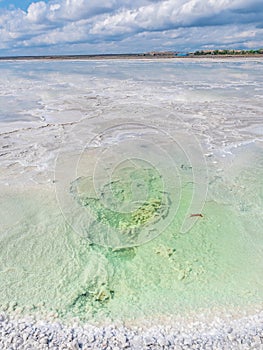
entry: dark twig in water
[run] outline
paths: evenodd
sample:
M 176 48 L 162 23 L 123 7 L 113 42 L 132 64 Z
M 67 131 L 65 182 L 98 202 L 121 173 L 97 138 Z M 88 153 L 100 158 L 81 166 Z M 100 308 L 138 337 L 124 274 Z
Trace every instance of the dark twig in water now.
M 202 217 L 204 216 L 200 213 L 196 213 L 198 214 L 191 214 L 190 217 Z

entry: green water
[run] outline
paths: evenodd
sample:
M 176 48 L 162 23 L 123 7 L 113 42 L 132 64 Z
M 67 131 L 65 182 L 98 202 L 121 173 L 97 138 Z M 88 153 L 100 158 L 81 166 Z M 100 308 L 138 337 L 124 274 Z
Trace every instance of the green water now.
M 37 313 L 55 312 L 65 320 L 76 316 L 83 320 L 95 321 L 118 320 L 133 320 L 165 315 L 182 315 L 194 310 L 234 307 L 245 309 L 263 303 L 262 273 L 263 269 L 262 253 L 263 249 L 262 220 L 263 194 L 262 185 L 263 163 L 261 148 L 255 144 L 252 148 L 241 150 L 230 163 L 222 164 L 226 167 L 219 172 L 210 163 L 208 192 L 202 212 L 203 217 L 189 218 L 196 222 L 187 233 L 179 233 L 191 199 L 193 187 L 189 181 L 187 171 L 181 168 L 182 189 L 179 206 L 169 225 L 160 233 L 142 244 L 119 249 L 114 249 L 94 243 L 74 230 L 63 214 L 57 200 L 55 184 L 7 188 L 3 186 L 1 191 L 0 274 L 0 302 L 2 308 L 27 313 Z M 119 230 L 118 234 L 130 234 L 130 229 L 139 236 L 141 230 L 160 223 L 163 212 L 162 206 L 167 205 L 160 176 L 145 170 L 144 184 L 148 182 L 146 201 L 142 201 L 133 208 L 133 214 L 122 213 L 116 218 L 116 207 L 132 197 L 125 177 L 107 193 L 107 188 L 103 187 L 91 197 L 86 191 L 92 191 L 87 179 L 68 184 L 67 190 L 79 206 L 91 211 L 96 223 L 100 218 L 102 225 Z M 104 190 L 107 204 L 112 197 L 108 193 L 114 193 L 115 207 L 102 206 L 98 198 Z M 76 192 L 76 184 L 83 184 L 82 197 Z M 167 193 L 172 202 L 178 193 Z M 132 172 L 132 176 L 136 178 L 137 173 Z M 248 154 L 244 163 L 244 153 Z
M 164 190 L 164 185 L 161 177 L 155 169 L 151 168 L 139 168 L 129 167 L 123 169 L 120 173 L 96 191 L 93 187 L 94 178 L 90 177 L 80 177 L 72 183 L 70 191 L 75 200 L 83 207 L 90 210 L 84 213 L 85 216 L 91 215 L 91 222 L 87 231 L 89 232 L 88 237 L 91 242 L 100 243 L 116 249 L 125 247 L 138 246 L 141 241 L 142 231 L 149 230 L 147 240 L 152 239 L 152 234 L 148 227 L 155 227 L 157 222 L 166 218 L 168 214 L 170 201 L 168 194 Z M 113 244 L 111 231 L 109 232 L 99 240 L 100 232 L 113 228 L 119 238 L 119 243 L 116 247 Z

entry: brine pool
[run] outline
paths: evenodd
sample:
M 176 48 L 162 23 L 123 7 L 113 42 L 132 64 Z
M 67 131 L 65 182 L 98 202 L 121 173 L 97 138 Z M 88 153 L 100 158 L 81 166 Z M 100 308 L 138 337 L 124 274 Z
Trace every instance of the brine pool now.
M 262 145 L 263 83 L 263 62 L 257 59 L 209 60 L 174 59 L 160 61 L 151 60 L 1 62 L 0 89 L 0 160 L 1 164 L 0 183 L 0 309 L 23 314 L 35 314 L 45 317 L 53 315 L 65 321 L 75 318 L 93 323 L 154 321 L 193 314 L 210 314 L 217 310 L 252 313 L 262 309 L 263 295 L 263 216 L 263 150 Z

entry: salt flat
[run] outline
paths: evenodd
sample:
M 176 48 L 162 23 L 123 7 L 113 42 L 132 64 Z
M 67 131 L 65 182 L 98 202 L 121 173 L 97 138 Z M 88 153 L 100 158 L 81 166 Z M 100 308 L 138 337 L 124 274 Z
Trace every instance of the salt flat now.
M 21 319 L 31 316 L 48 321 L 58 321 L 68 325 L 77 319 L 81 323 L 102 327 L 124 324 L 128 327 L 154 327 L 158 324 L 171 325 L 176 329 L 191 319 L 218 330 L 226 321 L 239 336 L 231 340 L 238 343 L 245 333 L 243 317 L 251 317 L 250 329 L 257 323 L 255 336 L 262 337 L 260 326 L 263 295 L 262 273 L 263 269 L 262 206 L 263 202 L 262 175 L 263 170 L 262 131 L 263 92 L 262 77 L 263 64 L 258 58 L 226 60 L 160 60 L 156 61 L 132 60 L 96 61 L 0 62 L 1 133 L 0 214 L 1 218 L 0 241 L 0 300 L 2 312 Z M 199 326 L 200 336 L 205 332 Z

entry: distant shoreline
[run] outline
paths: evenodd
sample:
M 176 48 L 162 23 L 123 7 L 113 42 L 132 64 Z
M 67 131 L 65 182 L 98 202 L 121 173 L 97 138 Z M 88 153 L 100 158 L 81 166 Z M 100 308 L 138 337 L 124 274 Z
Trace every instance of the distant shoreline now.
M 146 54 L 101 54 L 99 55 L 53 55 L 31 56 L 4 56 L 0 57 L 0 61 L 17 61 L 28 60 L 32 61 L 37 60 L 98 60 L 121 59 L 151 59 L 155 60 L 162 59 L 194 59 L 202 59 L 207 58 L 212 59 L 223 58 L 221 59 L 236 58 L 263 58 L 263 54 L 233 54 L 235 55 L 228 54 L 224 54 L 210 55 L 206 54 L 202 55 L 195 55 L 191 54 L 187 55 L 155 54 L 156 55 Z

